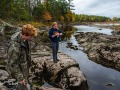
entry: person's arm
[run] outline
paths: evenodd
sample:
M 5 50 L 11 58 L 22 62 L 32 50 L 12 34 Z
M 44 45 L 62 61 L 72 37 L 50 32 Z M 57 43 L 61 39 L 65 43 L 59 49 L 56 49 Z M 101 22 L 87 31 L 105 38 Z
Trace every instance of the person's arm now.
M 52 35 L 52 39 L 53 38 L 57 35 L 55 34 L 56 35 Z

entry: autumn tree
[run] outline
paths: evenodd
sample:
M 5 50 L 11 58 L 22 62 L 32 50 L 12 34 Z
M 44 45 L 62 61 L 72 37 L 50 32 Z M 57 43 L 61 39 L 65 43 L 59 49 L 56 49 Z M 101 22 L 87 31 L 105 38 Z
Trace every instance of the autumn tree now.
M 50 21 L 48 20 L 53 21 L 59 21 L 57 20 L 73 22 L 75 20 L 74 16 L 76 16 L 72 13 L 71 13 L 73 9 L 74 5 L 72 3 L 73 0 L 9 0 L 9 3 L 8 0 L 3 0 L 1 1 L 0 2 L 0 18 L 10 19 L 11 18 L 17 21 L 23 20 L 27 21 L 31 20 L 38 21 L 43 21 L 45 20 Z M 70 19 L 69 17 L 70 15 Z M 68 12 L 69 11 L 71 12 Z
M 47 21 L 51 21 L 52 17 L 50 13 L 47 11 L 43 14 L 43 17 L 46 22 Z

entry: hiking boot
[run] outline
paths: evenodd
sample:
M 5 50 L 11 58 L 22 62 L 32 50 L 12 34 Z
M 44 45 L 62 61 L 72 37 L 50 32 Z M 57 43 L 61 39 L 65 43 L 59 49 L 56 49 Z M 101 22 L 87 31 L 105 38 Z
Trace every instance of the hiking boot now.
M 57 59 L 57 61 L 60 61 L 60 59 Z
M 57 63 L 57 60 L 54 60 L 54 63 Z

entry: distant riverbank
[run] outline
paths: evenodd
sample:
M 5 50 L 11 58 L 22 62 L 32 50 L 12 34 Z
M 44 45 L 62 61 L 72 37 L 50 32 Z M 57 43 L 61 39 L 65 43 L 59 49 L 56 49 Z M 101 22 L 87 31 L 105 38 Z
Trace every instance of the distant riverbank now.
M 72 23 L 69 24 L 73 25 L 96 25 L 109 26 L 116 25 L 120 25 L 120 22 L 76 22 Z

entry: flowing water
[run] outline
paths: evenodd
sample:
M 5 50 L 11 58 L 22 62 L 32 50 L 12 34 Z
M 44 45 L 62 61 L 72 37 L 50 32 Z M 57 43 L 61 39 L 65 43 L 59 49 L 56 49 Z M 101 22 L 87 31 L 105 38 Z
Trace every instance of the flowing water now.
M 79 63 L 80 69 L 85 75 L 86 76 L 89 87 L 89 90 L 120 90 L 120 72 L 117 71 L 110 68 L 105 67 L 90 60 L 88 58 L 87 54 L 82 51 L 83 48 L 79 46 L 74 36 L 75 33 L 80 32 L 93 32 L 102 33 L 106 34 L 111 35 L 111 31 L 113 30 L 102 28 L 102 30 L 99 30 L 99 28 L 95 26 L 94 27 L 81 25 L 81 26 L 68 27 L 62 28 L 64 33 L 64 37 L 63 35 L 62 40 L 60 43 L 60 51 L 64 53 L 69 55 L 70 56 Z M 72 42 L 73 44 L 78 46 L 79 48 L 79 50 L 75 50 L 68 48 L 66 48 L 68 42 Z M 114 86 L 106 86 L 106 84 L 111 84 Z

